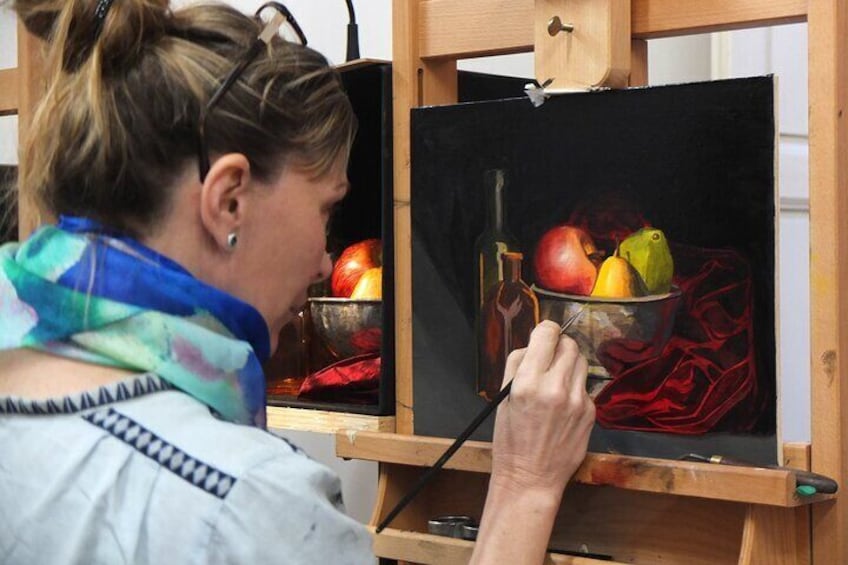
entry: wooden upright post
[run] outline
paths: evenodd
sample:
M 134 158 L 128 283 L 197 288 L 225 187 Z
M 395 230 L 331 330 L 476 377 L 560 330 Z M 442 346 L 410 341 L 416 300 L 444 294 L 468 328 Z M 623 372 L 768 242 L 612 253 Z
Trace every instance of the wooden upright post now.
M 412 298 L 411 229 L 410 198 L 410 110 L 417 106 L 455 103 L 457 99 L 457 68 L 455 59 L 437 59 L 423 60 L 419 54 L 419 27 L 418 19 L 420 0 L 394 0 L 393 5 L 393 130 L 395 251 L 396 349 L 396 374 L 400 376 L 396 381 L 396 424 L 398 433 L 413 434 Z
M 630 75 L 628 83 L 629 86 L 648 86 L 648 49 L 646 40 L 638 39 L 631 40 L 631 56 Z
M 28 32 L 23 24 L 19 22 L 17 31 L 18 37 L 18 70 L 17 74 L 18 84 L 17 102 L 19 143 L 22 147 L 29 130 L 37 103 L 44 91 L 45 85 L 43 50 L 43 45 L 42 41 Z M 41 222 L 41 215 L 32 195 L 18 192 L 18 226 L 19 238 L 23 241 Z M 24 163 L 19 163 L 19 176 L 22 174 Z
M 842 383 L 843 366 L 848 367 L 848 213 L 848 92 L 848 55 L 845 40 L 848 35 L 848 0 L 813 0 L 808 3 L 809 83 L 810 226 L 811 320 L 812 470 L 837 479 L 843 490 L 848 488 L 848 432 L 845 415 L 848 411 L 848 385 Z M 814 505 L 812 509 L 813 563 L 817 565 L 844 563 L 848 553 L 848 507 L 843 494 L 835 500 Z

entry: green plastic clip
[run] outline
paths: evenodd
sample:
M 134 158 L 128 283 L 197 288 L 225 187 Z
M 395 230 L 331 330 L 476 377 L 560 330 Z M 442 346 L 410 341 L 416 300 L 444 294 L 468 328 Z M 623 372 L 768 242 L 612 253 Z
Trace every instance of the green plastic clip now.
M 808 485 L 802 485 L 797 487 L 796 488 L 796 493 L 801 496 L 810 496 L 814 495 L 818 492 L 815 487 Z

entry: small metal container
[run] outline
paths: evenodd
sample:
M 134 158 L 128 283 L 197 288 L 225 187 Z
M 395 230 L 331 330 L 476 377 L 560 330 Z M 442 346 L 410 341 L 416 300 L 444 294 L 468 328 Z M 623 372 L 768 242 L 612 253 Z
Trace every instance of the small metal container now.
M 462 538 L 463 527 L 469 525 L 475 524 L 475 521 L 470 516 L 458 515 L 444 515 L 434 517 L 428 521 L 428 531 L 430 534 L 439 535 L 456 538 Z
M 479 525 L 476 523 L 471 523 L 467 524 L 464 524 L 461 529 L 461 537 L 462 539 L 475 541 L 477 538 L 479 530 Z

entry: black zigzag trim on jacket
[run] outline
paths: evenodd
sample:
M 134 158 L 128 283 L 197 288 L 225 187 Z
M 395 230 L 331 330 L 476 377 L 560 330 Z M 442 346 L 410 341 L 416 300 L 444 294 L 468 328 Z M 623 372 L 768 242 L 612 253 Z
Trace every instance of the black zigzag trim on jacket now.
M 224 499 L 236 483 L 236 478 L 193 457 L 161 438 L 135 421 L 111 408 L 107 407 L 82 415 L 85 420 L 101 428 L 123 442 L 181 478 L 212 495 Z
M 151 372 L 137 377 L 133 379 L 102 386 L 94 391 L 88 391 L 58 398 L 41 400 L 32 400 L 13 397 L 0 398 L 0 414 L 52 415 L 59 414 L 73 414 L 78 412 L 160 391 L 174 389 L 172 385 Z

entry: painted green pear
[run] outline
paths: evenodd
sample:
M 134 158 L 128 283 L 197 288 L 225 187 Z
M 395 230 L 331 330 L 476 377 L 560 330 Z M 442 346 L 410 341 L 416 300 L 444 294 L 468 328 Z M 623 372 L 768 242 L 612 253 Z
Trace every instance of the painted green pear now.
M 670 292 L 674 268 L 673 260 L 666 237 L 661 230 L 654 228 L 642 228 L 621 242 L 619 250 L 621 256 L 627 260 L 641 277 L 646 289 L 649 294 L 658 294 Z

